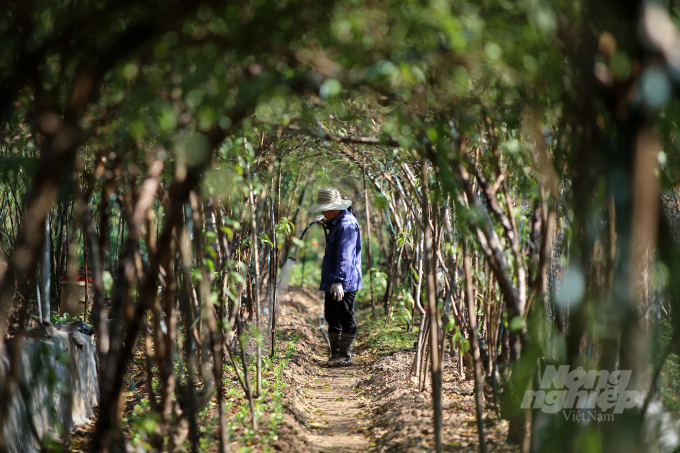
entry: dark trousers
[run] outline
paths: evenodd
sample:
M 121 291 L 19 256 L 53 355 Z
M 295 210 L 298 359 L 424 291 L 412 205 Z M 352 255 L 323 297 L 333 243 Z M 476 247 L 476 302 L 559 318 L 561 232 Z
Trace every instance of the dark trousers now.
M 325 319 L 328 324 L 328 332 L 342 332 L 352 334 L 356 334 L 357 330 L 354 312 L 354 302 L 356 291 L 344 293 L 344 298 L 340 301 L 336 301 L 330 292 L 325 292 Z

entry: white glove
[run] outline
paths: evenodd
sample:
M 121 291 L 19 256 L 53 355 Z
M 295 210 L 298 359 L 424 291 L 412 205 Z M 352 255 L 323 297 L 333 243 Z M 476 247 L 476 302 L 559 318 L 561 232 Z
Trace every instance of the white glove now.
M 343 299 L 344 295 L 344 291 L 342 285 L 342 283 L 334 283 L 331 288 L 331 291 L 330 291 L 333 296 L 334 300 L 339 301 Z
M 320 215 L 315 219 L 315 223 L 316 222 L 320 224 L 325 224 L 327 220 L 324 215 Z

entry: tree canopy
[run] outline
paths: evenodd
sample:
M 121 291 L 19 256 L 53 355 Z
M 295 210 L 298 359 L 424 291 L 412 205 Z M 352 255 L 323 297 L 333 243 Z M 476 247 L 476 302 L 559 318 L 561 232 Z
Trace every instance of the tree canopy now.
M 196 351 L 202 389 L 222 399 L 223 360 L 243 361 L 241 384 L 251 400 L 260 392 L 260 347 L 258 342 L 256 383 L 249 384 L 245 353 L 239 358 L 232 340 L 241 333 L 241 317 L 260 331 L 276 329 L 274 314 L 265 320 L 259 303 L 276 312 L 276 276 L 291 247 L 302 245 L 296 235 L 311 220 L 305 211 L 317 189 L 331 184 L 354 198 L 366 229 L 374 228 L 366 262 L 373 316 L 383 297 L 386 323 L 402 315 L 408 330 L 418 325 L 417 355 L 429 348 L 437 451 L 443 447 L 437 410 L 445 344 L 454 333 L 470 343 L 478 394 L 491 385 L 511 426 L 509 438 L 539 451 L 645 451 L 644 419 L 651 398 L 660 394 L 670 412 L 678 398 L 667 391 L 666 360 L 677 360 L 680 266 L 678 226 L 680 162 L 676 132 L 680 120 L 677 4 L 649 1 L 477 0 L 387 1 L 250 0 L 246 1 L 6 0 L 0 8 L 0 353 L 9 350 L 6 335 L 21 339 L 28 325 L 38 272 L 60 276 L 86 265 L 95 278 L 92 317 L 99 348 L 101 405 L 92 451 L 117 451 L 124 441 L 117 420 L 125 372 L 137 340 L 151 326 L 162 389 L 152 405 L 161 421 L 152 446 L 161 450 L 171 426 L 174 376 L 172 343 L 195 328 L 186 357 L 191 378 Z M 523 407 L 519 403 L 548 363 L 597 370 L 632 370 L 630 388 L 646 395 L 639 405 L 617 416 L 612 424 L 581 424 L 540 413 Z M 12 352 L 0 402 L 0 427 L 4 423 L 18 358 Z M 481 398 L 478 402 L 481 446 L 483 437 Z M 52 270 L 39 261 L 47 253 Z M 0 434 L 0 452 L 9 448 Z M 182 334 L 174 316 L 181 312 Z M 183 383 L 194 397 L 194 383 Z

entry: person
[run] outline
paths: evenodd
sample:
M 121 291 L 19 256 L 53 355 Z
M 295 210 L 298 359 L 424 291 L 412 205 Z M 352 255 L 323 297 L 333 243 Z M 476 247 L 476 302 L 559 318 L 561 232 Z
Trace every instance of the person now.
M 320 290 L 325 292 L 325 318 L 327 322 L 331 349 L 331 355 L 328 361 L 328 366 L 347 366 L 352 364 L 353 347 L 357 331 L 354 313 L 354 303 L 356 292 L 362 288 L 361 247 L 362 242 L 360 228 L 353 208 L 351 208 L 352 201 L 342 197 L 336 187 L 327 187 L 318 190 L 317 203 L 310 207 L 309 213 L 322 212 L 324 219 L 320 217 L 316 220 L 326 228 L 326 247 L 322 264 Z

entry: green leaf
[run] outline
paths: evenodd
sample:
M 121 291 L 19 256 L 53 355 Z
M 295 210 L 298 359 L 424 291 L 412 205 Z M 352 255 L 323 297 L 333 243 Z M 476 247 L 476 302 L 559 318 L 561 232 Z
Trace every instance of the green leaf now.
M 452 331 L 455 327 L 455 322 L 453 317 L 451 315 L 448 319 L 448 321 L 446 327 L 445 326 L 445 331 L 448 332 Z
M 320 95 L 322 99 L 327 99 L 335 97 L 342 91 L 342 84 L 337 79 L 329 78 L 325 80 L 320 89 Z
M 229 271 L 229 277 L 230 281 L 233 281 L 240 284 L 245 283 L 245 278 L 240 274 L 236 272 L 231 271 L 230 273 Z
M 509 328 L 510 332 L 514 333 L 515 332 L 522 331 L 526 326 L 525 320 L 520 316 L 515 316 L 517 317 L 512 318 L 510 322 Z
M 383 209 L 388 207 L 389 205 L 389 198 L 384 194 L 380 193 L 376 193 L 373 200 L 373 204 L 376 209 Z
M 464 353 L 470 350 L 470 343 L 467 339 L 461 338 L 460 342 L 461 350 Z
M 231 241 L 233 237 L 234 232 L 233 231 L 231 228 L 224 226 L 223 226 L 219 228 L 221 229 L 220 230 L 226 234 L 228 239 L 229 240 Z
M 106 292 L 110 292 L 112 290 L 114 282 L 113 278 L 110 272 L 105 270 L 102 274 L 103 285 Z
M 258 237 L 263 244 L 268 244 L 269 246 L 273 247 L 273 244 L 266 233 L 263 233 Z

